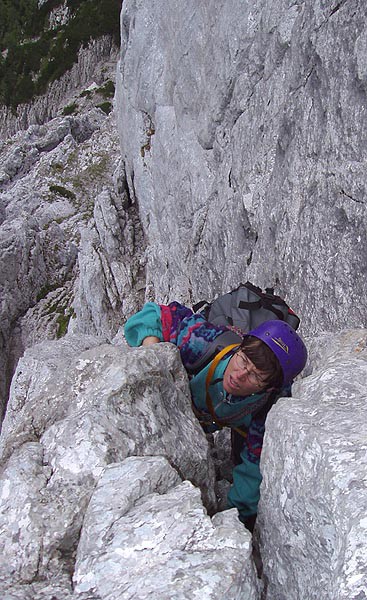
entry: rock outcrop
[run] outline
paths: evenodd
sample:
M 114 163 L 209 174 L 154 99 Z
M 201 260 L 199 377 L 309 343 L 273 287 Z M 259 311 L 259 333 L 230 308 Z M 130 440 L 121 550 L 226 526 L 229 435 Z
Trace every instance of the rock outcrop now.
M 100 88 L 95 87 L 94 91 L 80 99 L 77 114 L 57 117 L 44 125 L 33 125 L 2 143 L 0 177 L 2 191 L 0 195 L 0 258 L 2 266 L 0 276 L 1 299 L 0 310 L 0 411 L 6 400 L 9 382 L 19 357 L 27 347 L 45 338 L 53 339 L 64 335 L 69 325 L 75 330 L 111 339 L 121 325 L 124 314 L 132 313 L 143 301 L 145 240 L 141 229 L 136 205 L 129 196 L 125 183 L 124 166 L 121 162 L 114 114 L 107 115 L 99 107 L 102 98 Z
M 195 598 L 259 600 L 259 586 L 251 558 L 251 545 L 250 536 L 238 521 L 236 510 L 219 513 L 210 519 L 203 510 L 199 490 L 187 481 L 181 483 L 179 477 L 166 460 L 160 457 L 127 459 L 120 465 L 108 467 L 102 476 L 86 512 L 76 563 L 74 595 L 77 599 L 82 591 L 97 594 L 101 598 Z M 108 518 L 101 519 L 107 512 Z
M 205 436 L 192 412 L 187 378 L 176 349 L 169 345 L 159 345 L 153 348 L 132 350 L 122 346 L 102 344 L 96 337 L 70 335 L 61 340 L 33 346 L 20 361 L 14 378 L 1 438 L 0 520 L 0 546 L 2 555 L 7 557 L 0 570 L 0 585 L 2 598 L 42 600 L 73 598 L 104 599 L 158 597 L 181 598 L 205 592 L 207 598 L 259 600 L 259 588 L 251 555 L 251 539 L 233 511 L 210 518 L 203 507 L 199 487 L 204 503 L 212 513 L 215 508 L 214 470 Z
M 367 6 L 361 0 L 322 2 L 311 0 L 296 3 L 285 0 L 181 2 L 126 0 L 122 7 L 122 49 L 117 78 L 117 106 L 121 141 L 130 194 L 138 198 L 143 226 L 150 243 L 147 269 L 149 285 L 160 300 L 176 298 L 190 301 L 227 291 L 248 278 L 263 286 L 275 285 L 279 293 L 286 294 L 303 318 L 306 332 L 366 326 L 367 270 L 365 137 L 366 121 L 366 72 Z
M 257 526 L 261 541 L 261 549 L 267 593 L 266 598 L 270 600 L 333 600 L 362 600 L 367 597 L 367 518 L 367 445 L 365 431 L 367 419 L 367 330 L 343 331 L 338 335 L 326 334 L 309 341 L 310 354 L 309 375 L 293 386 L 293 398 L 280 400 L 269 414 L 262 458 L 263 481 Z
M 74 304 L 76 319 L 75 327 L 82 332 L 96 334 L 111 339 L 125 320 L 125 316 L 131 314 L 143 305 L 145 290 L 145 258 L 146 244 L 140 221 L 136 202 L 131 201 L 127 191 L 124 175 L 123 165 L 119 164 L 116 173 L 115 189 L 113 191 L 106 189 L 97 196 L 91 226 L 83 230 L 78 257 L 78 279 Z
M 366 419 L 366 331 L 358 330 L 316 337 L 310 343 L 310 358 L 305 377 L 294 385 L 294 398 L 280 400 L 269 414 L 261 464 L 263 479 L 256 536 L 263 564 L 263 582 L 257 581 L 249 534 L 239 522 L 235 509 L 208 517 L 198 491 L 211 514 L 215 510 L 214 469 L 207 441 L 191 410 L 188 383 L 176 349 L 166 344 L 132 350 L 120 345 L 104 344 L 98 337 L 69 335 L 57 342 L 42 343 L 27 351 L 17 367 L 1 438 L 0 517 L 0 549 L 7 559 L 0 572 L 0 586 L 3 598 L 42 600 L 51 597 L 84 600 L 138 598 L 183 598 L 204 592 L 207 598 L 253 600 L 301 600 L 307 591 L 307 600 L 361 600 L 366 591 L 366 447 L 362 425 Z

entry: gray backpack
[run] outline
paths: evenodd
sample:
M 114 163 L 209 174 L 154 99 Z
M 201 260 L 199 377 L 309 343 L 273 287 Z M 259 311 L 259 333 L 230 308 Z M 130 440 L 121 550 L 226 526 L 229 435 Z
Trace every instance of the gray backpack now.
M 190 369 L 191 374 L 195 374 L 207 365 L 220 350 L 229 345 L 236 343 L 240 344 L 244 335 L 264 322 L 277 319 L 285 321 L 296 330 L 300 322 L 299 318 L 283 299 L 275 294 L 273 288 L 266 288 L 265 292 L 260 288 L 247 281 L 230 292 L 219 297 L 212 302 L 202 301 L 193 306 L 193 311 L 202 313 L 206 320 L 212 324 L 228 326 L 228 330 L 218 336 L 209 346 L 206 352 Z

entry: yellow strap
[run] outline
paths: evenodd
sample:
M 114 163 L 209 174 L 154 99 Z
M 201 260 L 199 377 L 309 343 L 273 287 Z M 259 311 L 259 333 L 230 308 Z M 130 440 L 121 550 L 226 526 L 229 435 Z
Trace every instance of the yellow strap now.
M 206 404 L 213 420 L 220 428 L 224 427 L 227 423 L 225 421 L 216 416 L 215 411 L 211 397 L 209 392 L 209 388 L 211 381 L 213 375 L 218 364 L 223 357 L 225 355 L 231 350 L 240 345 L 238 344 L 233 344 L 226 347 L 219 352 L 215 357 L 211 363 L 207 374 L 206 381 Z M 236 428 L 232 428 L 240 432 L 242 431 Z M 240 433 L 243 435 L 244 432 Z
M 226 422 L 215 415 L 215 411 L 209 391 L 209 387 L 211 382 L 212 377 L 218 364 L 223 357 L 225 355 L 231 350 L 240 345 L 238 344 L 233 344 L 228 346 L 223 349 L 216 355 L 211 364 L 208 371 L 206 379 L 206 404 L 213 420 L 221 428 L 226 426 Z M 239 428 L 231 426 L 231 428 L 238 432 L 240 435 L 246 438 L 247 437 L 247 433 Z
M 206 388 L 207 392 L 210 385 L 211 380 L 215 370 L 218 364 L 223 357 L 225 355 L 231 350 L 234 348 L 239 346 L 239 344 L 232 344 L 222 349 L 215 357 L 211 363 L 210 367 L 207 374 L 206 381 Z

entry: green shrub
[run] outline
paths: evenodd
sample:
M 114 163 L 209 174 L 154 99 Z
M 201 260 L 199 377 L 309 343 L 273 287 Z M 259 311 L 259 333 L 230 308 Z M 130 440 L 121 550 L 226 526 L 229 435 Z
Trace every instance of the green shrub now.
M 55 290 L 59 288 L 61 284 L 47 284 L 41 288 L 37 295 L 36 300 L 38 302 L 46 297 L 50 292 Z
M 102 103 L 97 105 L 97 108 L 99 108 L 107 115 L 111 112 L 112 108 L 112 106 L 111 102 L 107 102 L 109 101 Z
M 80 97 L 86 97 L 90 98 L 92 96 L 93 92 L 90 90 L 84 90 L 84 91 L 80 93 Z
M 110 80 L 109 80 L 101 87 L 96 90 L 98 93 L 102 95 L 105 99 L 114 97 L 115 91 L 115 87 L 114 83 Z
M 65 106 L 62 112 L 63 115 L 66 116 L 70 115 L 75 114 L 78 108 L 78 104 L 76 103 L 72 103 L 72 104 Z
M 67 314 L 63 313 L 64 314 L 60 314 L 56 321 L 57 321 L 58 325 L 58 329 L 56 335 L 57 339 L 59 339 L 64 336 L 67 332 L 68 327 L 71 316 L 71 314 Z
M 50 185 L 49 188 L 51 192 L 55 193 L 64 197 L 68 199 L 73 200 L 76 198 L 75 193 L 61 186 L 57 185 Z
M 60 163 L 53 163 L 52 165 L 51 163 L 51 168 L 54 172 L 59 173 L 63 172 L 64 170 L 64 166 Z

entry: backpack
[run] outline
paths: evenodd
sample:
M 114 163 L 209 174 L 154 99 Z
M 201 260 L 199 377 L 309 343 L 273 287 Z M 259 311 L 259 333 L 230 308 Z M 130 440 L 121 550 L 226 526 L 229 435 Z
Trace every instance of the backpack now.
M 282 298 L 274 294 L 274 288 L 266 288 L 265 292 L 260 288 L 247 281 L 245 284 L 241 284 L 235 289 L 217 298 L 211 303 L 201 301 L 193 306 L 193 311 L 201 313 L 208 322 L 217 325 L 224 325 L 229 328 L 209 344 L 206 352 L 188 369 L 191 374 L 196 374 L 210 362 L 216 354 L 228 345 L 241 343 L 244 335 L 266 321 L 278 319 L 287 322 L 295 331 L 299 327 L 300 319 Z

